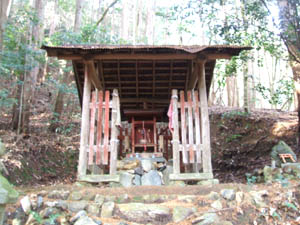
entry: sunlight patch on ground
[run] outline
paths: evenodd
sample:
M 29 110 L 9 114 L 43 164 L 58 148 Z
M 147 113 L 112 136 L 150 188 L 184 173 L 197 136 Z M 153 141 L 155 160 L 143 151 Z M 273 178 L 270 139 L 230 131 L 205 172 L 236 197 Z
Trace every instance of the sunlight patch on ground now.
M 272 134 L 275 136 L 280 137 L 290 134 L 288 133 L 292 133 L 293 129 L 297 126 L 297 121 L 295 120 L 291 120 L 293 121 L 289 121 L 279 122 L 275 123 L 272 129 Z

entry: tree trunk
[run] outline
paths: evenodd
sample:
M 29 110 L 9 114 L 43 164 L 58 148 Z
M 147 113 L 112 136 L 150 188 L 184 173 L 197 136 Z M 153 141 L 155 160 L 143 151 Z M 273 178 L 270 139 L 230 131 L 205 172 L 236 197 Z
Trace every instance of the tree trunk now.
M 249 112 L 250 111 L 249 107 L 248 88 L 248 64 L 247 62 L 243 62 L 243 73 L 244 91 L 244 105 L 243 107 L 245 112 Z M 245 13 L 245 0 L 242 0 L 241 3 L 241 12 L 244 29 L 244 32 L 247 33 L 248 33 L 248 25 L 247 27 L 248 22 Z M 246 53 L 245 53 L 245 54 L 249 55 Z
M 65 92 L 66 91 L 61 88 L 59 88 L 55 103 L 55 105 L 52 117 L 50 122 L 49 131 L 54 132 L 55 132 L 59 125 L 59 122 L 63 111 L 64 105 Z M 82 8 L 83 0 L 77 0 L 76 3 L 76 11 L 74 27 L 74 32 L 78 32 L 80 31 L 81 21 L 82 11 L 81 13 Z M 70 72 L 63 72 L 63 77 L 60 83 L 61 85 L 65 84 L 66 85 L 70 84 L 69 83 Z M 67 62 L 66 67 L 67 68 L 72 66 L 72 62 Z
M 60 120 L 64 107 L 64 105 L 65 91 L 60 88 L 57 95 L 55 104 L 54 111 L 50 124 L 49 129 L 49 131 L 54 132 L 56 131 L 60 124 Z M 69 82 L 70 72 L 64 72 L 63 77 L 61 84 L 69 84 Z M 69 62 L 68 61 L 67 66 L 71 66 L 73 65 Z
M 4 27 L 9 15 L 11 7 L 12 1 L 13 0 L 1 0 L 0 3 L 0 51 L 2 51 L 3 47 L 3 39 Z
M 123 5 L 122 14 L 122 22 L 121 33 L 121 37 L 126 43 L 128 40 L 128 34 L 129 20 L 127 18 L 129 17 L 128 10 L 128 2 L 124 1 L 122 1 Z
M 18 103 L 14 105 L 13 109 L 12 128 L 17 130 L 18 134 L 19 132 L 28 133 L 29 131 L 29 126 L 31 111 L 33 103 L 35 91 L 36 82 L 39 69 L 39 63 L 33 59 L 29 59 L 28 55 L 26 55 L 24 60 L 26 67 L 30 67 L 30 71 L 25 71 L 20 78 L 22 85 L 18 85 L 18 89 L 17 94 Z M 34 5 L 36 11 L 37 19 L 38 17 L 38 22 L 32 26 L 27 36 L 28 45 L 32 47 L 32 49 L 37 51 L 41 42 L 42 34 L 42 24 L 44 8 L 43 0 L 35 0 Z
M 24 82 L 24 100 L 23 115 L 22 120 L 23 118 L 23 126 L 21 130 L 26 134 L 29 130 L 29 124 L 31 113 L 31 111 L 34 101 L 35 90 L 37 78 L 39 71 L 39 66 L 40 66 L 38 62 L 34 60 L 30 60 L 30 65 L 31 70 L 25 73 Z M 35 0 L 35 9 L 38 21 L 32 28 L 32 32 L 30 36 L 30 42 L 32 39 L 32 46 L 33 50 L 37 51 L 42 40 L 41 40 L 43 32 L 43 25 L 42 27 L 43 22 L 44 4 L 43 0 Z
M 74 32 L 79 32 L 81 24 L 82 18 L 82 10 L 83 0 L 76 0 L 76 11 L 75 15 L 74 28 Z
M 19 81 L 17 85 L 17 89 L 16 96 L 17 100 L 16 103 L 14 103 L 12 111 L 13 117 L 12 115 L 12 119 L 11 126 L 13 130 L 17 130 L 18 129 L 19 119 L 21 108 L 20 109 L 23 96 L 22 92 L 24 77 L 24 73 L 21 73 L 19 78 L 18 79 Z M 21 120 L 20 121 L 21 123 Z
M 279 18 L 280 22 L 281 36 L 288 50 L 290 57 L 291 62 L 290 62 L 292 69 L 293 73 L 293 77 L 295 85 L 295 89 L 297 97 L 298 103 L 297 109 L 298 113 L 298 144 L 296 154 L 299 155 L 300 151 L 300 50 L 300 17 L 298 13 L 299 2 L 295 0 L 277 0 L 279 11 Z

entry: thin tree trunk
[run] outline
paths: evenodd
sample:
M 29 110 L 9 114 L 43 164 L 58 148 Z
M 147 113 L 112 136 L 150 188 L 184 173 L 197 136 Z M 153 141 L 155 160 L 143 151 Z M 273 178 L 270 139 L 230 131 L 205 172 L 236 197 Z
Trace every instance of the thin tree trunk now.
M 48 130 L 52 132 L 55 132 L 58 127 L 60 123 L 59 122 L 63 111 L 64 105 L 65 92 L 66 91 L 61 88 L 59 88 L 56 99 L 53 113 Z M 77 0 L 76 3 L 76 12 L 74 26 L 74 32 L 78 32 L 80 31 L 82 10 L 82 6 L 83 0 Z M 69 85 L 69 81 L 70 73 L 67 69 L 72 66 L 72 64 L 69 60 L 66 65 L 66 68 L 67 72 L 63 72 L 63 77 L 60 83 L 62 85 Z
M 3 41 L 4 27 L 9 15 L 12 3 L 12 0 L 1 0 L 0 3 L 0 51 L 2 51 L 3 47 Z
M 22 131 L 26 133 L 29 131 L 29 125 L 31 113 L 31 110 L 34 102 L 35 90 L 37 81 L 37 77 L 39 72 L 39 63 L 33 60 L 31 60 L 30 65 L 31 70 L 26 73 L 25 72 L 24 87 L 24 99 L 23 106 L 24 104 L 23 113 L 23 127 Z M 30 42 L 32 39 L 32 48 L 36 51 L 37 51 L 41 42 L 43 31 L 43 25 L 42 27 L 43 22 L 44 4 L 43 0 L 35 0 L 35 9 L 38 21 L 32 28 L 32 32 L 30 36 Z
M 128 40 L 128 26 L 129 28 L 128 24 L 129 20 L 127 19 L 129 15 L 128 14 L 128 2 L 124 1 L 121 2 L 123 2 L 122 17 L 122 21 L 121 34 L 121 38 L 127 42 Z
M 82 20 L 82 10 L 83 0 L 76 0 L 76 10 L 75 15 L 74 28 L 74 32 L 78 32 L 80 29 L 81 24 Z
M 17 130 L 18 128 L 19 121 L 21 121 L 19 117 L 20 117 L 21 102 L 23 97 L 22 91 L 24 79 L 24 73 L 21 73 L 19 78 L 18 79 L 17 86 L 16 99 L 17 99 L 16 103 L 14 103 L 12 111 L 13 116 L 12 117 L 11 126 L 13 130 Z
M 249 112 L 250 111 L 249 107 L 248 94 L 248 66 L 247 62 L 243 62 L 243 73 L 244 91 L 244 107 L 243 107 L 245 112 Z M 241 12 L 243 23 L 244 28 L 244 32 L 247 33 L 248 31 L 247 25 L 248 23 L 245 13 L 245 0 L 242 0 L 241 3 Z M 246 52 L 245 54 L 247 54 Z
M 65 91 L 60 88 L 57 95 L 55 104 L 54 111 L 49 128 L 49 131 L 54 132 L 56 131 L 60 124 L 60 120 L 64 107 L 64 105 Z M 63 78 L 61 84 L 69 84 L 69 82 L 70 72 L 65 72 L 63 76 Z M 71 66 L 71 64 L 72 63 L 68 62 L 68 66 Z
M 296 5 L 296 1 L 282 0 L 277 0 L 279 11 L 279 16 L 281 32 L 281 36 L 288 50 L 290 57 L 291 61 L 291 65 L 293 73 L 293 76 L 298 103 L 297 107 L 298 115 L 298 144 L 296 154 L 299 155 L 300 151 L 300 49 L 300 16 L 298 13 L 299 1 Z

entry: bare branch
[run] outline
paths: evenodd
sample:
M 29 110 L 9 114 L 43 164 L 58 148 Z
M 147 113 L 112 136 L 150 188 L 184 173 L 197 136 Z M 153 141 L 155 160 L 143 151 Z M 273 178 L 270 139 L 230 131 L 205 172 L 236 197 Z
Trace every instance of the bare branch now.
M 96 25 L 97 26 L 103 21 L 110 8 L 111 8 L 120 0 L 116 0 L 114 1 L 107 7 L 102 16 L 97 22 Z

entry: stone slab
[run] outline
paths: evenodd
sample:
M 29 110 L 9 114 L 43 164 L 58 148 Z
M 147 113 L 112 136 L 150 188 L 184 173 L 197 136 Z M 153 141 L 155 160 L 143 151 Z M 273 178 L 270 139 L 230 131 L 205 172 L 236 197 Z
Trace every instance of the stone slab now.
M 80 175 L 77 180 L 83 182 L 99 183 L 100 182 L 120 182 L 120 175 Z
M 213 174 L 211 173 L 186 173 L 176 174 L 172 173 L 174 174 L 170 174 L 169 178 L 171 179 L 169 180 L 185 180 L 183 181 L 192 180 L 202 180 L 213 179 Z

